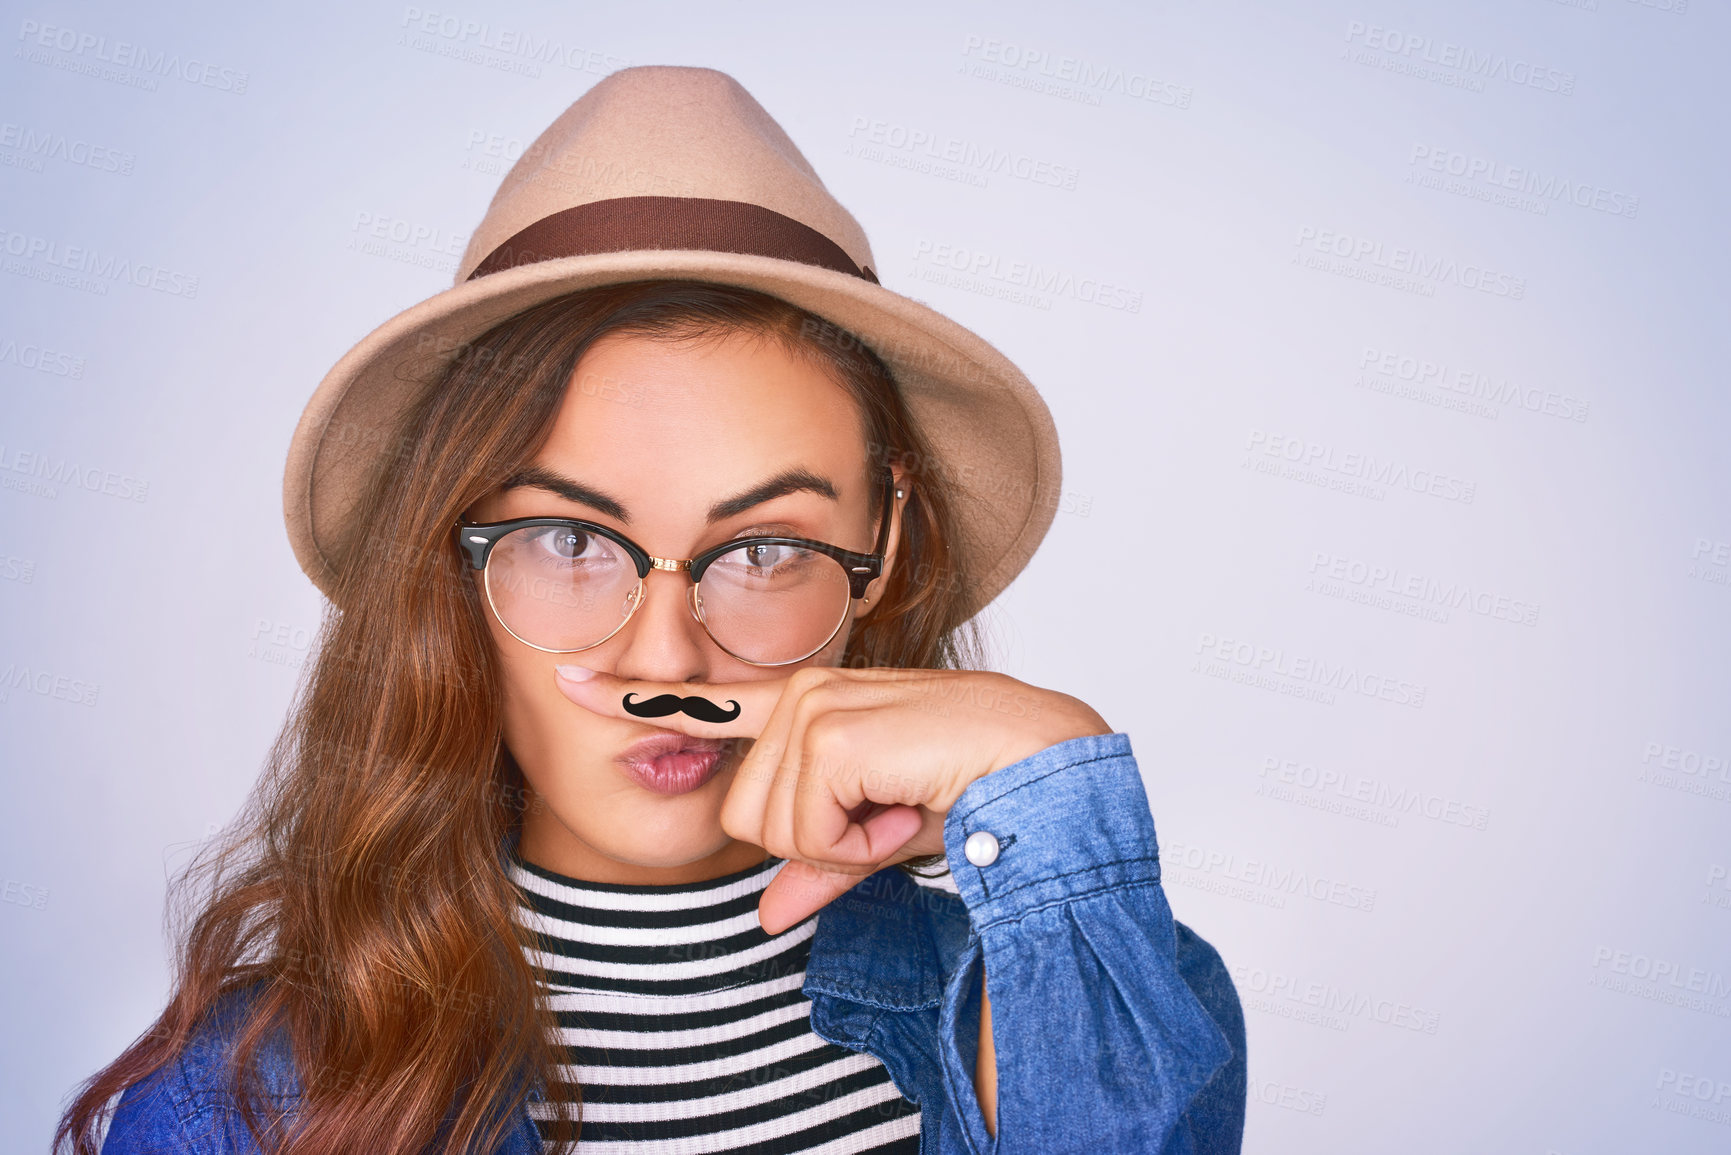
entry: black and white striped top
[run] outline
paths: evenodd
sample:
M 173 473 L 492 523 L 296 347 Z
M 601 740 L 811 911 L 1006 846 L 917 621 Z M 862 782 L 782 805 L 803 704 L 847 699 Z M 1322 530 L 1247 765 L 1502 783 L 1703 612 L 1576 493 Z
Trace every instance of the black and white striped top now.
M 567 1063 L 565 1079 L 579 1084 L 582 1106 L 578 1151 L 588 1155 L 713 1155 L 719 1153 L 850 1155 L 865 1152 L 918 1155 L 920 1109 L 902 1096 L 877 1058 L 828 1043 L 810 1030 L 810 1001 L 800 993 L 819 912 L 777 936 L 766 935 L 755 919 L 758 896 L 785 863 L 780 857 L 707 882 L 668 886 L 589 883 L 552 873 L 513 856 L 509 868 L 522 900 L 517 914 L 539 943 L 528 956 L 547 986 Z M 546 1105 L 530 1103 L 548 1152 L 557 1149 Z

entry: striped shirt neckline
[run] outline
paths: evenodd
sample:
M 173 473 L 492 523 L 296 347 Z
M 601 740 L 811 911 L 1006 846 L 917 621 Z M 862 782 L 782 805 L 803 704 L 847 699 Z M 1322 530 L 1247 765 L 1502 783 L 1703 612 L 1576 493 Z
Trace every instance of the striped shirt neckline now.
M 507 868 L 519 894 L 518 921 L 532 932 L 526 954 L 549 996 L 565 1061 L 560 1077 L 582 1089 L 582 1131 L 576 1151 L 598 1155 L 779 1155 L 796 1152 L 917 1154 L 920 1108 L 902 1097 L 878 1058 L 828 1043 L 810 1029 L 810 1003 L 801 990 L 820 911 L 774 937 L 756 923 L 757 898 L 786 862 L 777 856 L 722 877 L 686 885 L 608 884 L 572 879 L 527 862 L 512 851 Z M 558 1149 L 546 1104 L 530 1103 L 548 1153 Z

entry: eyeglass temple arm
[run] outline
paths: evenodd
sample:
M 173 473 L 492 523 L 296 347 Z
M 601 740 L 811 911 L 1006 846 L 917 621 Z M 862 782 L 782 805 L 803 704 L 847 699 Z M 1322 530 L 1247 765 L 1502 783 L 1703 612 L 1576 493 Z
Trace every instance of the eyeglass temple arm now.
M 877 541 L 873 553 L 881 557 L 885 552 L 888 544 L 889 532 L 895 497 L 894 474 L 886 465 L 883 493 L 882 511 Z

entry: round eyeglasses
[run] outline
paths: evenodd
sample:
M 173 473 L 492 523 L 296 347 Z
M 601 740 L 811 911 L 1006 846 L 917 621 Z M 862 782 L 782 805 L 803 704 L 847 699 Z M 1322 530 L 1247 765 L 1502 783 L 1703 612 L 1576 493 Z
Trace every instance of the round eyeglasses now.
M 887 470 L 878 539 L 873 553 L 859 553 L 814 540 L 780 536 L 757 536 L 730 540 L 687 560 L 656 558 L 616 530 L 577 518 L 526 518 L 487 524 L 458 522 L 455 536 L 471 567 L 482 572 L 482 585 L 494 615 L 513 637 L 535 649 L 555 653 L 577 652 L 602 644 L 622 629 L 645 599 L 645 580 L 652 569 L 687 570 L 693 580 L 687 596 L 689 611 L 721 649 L 741 661 L 760 666 L 788 665 L 812 656 L 830 643 L 846 620 L 850 601 L 863 597 L 870 582 L 881 574 L 893 501 L 893 480 Z

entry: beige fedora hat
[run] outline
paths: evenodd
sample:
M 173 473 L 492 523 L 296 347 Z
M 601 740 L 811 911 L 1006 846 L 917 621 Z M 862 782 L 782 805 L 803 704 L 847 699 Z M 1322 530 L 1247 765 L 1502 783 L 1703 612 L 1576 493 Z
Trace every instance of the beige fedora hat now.
M 509 171 L 468 243 L 451 287 L 391 318 L 352 348 L 318 385 L 293 435 L 285 472 L 284 505 L 290 540 L 301 567 L 330 596 L 350 537 L 356 501 L 375 466 L 401 449 L 401 419 L 444 362 L 492 326 L 526 308 L 574 290 L 655 278 L 691 279 L 759 290 L 795 304 L 853 334 L 886 361 L 939 461 L 931 463 L 956 489 L 963 561 L 979 585 L 969 610 L 976 612 L 1002 591 L 1027 563 L 1054 518 L 1061 484 L 1058 440 L 1050 412 L 1029 380 L 989 343 L 925 305 L 880 286 L 866 233 L 831 194 L 785 132 L 735 79 L 711 68 L 647 66 L 616 71 L 595 84 L 530 145 Z

